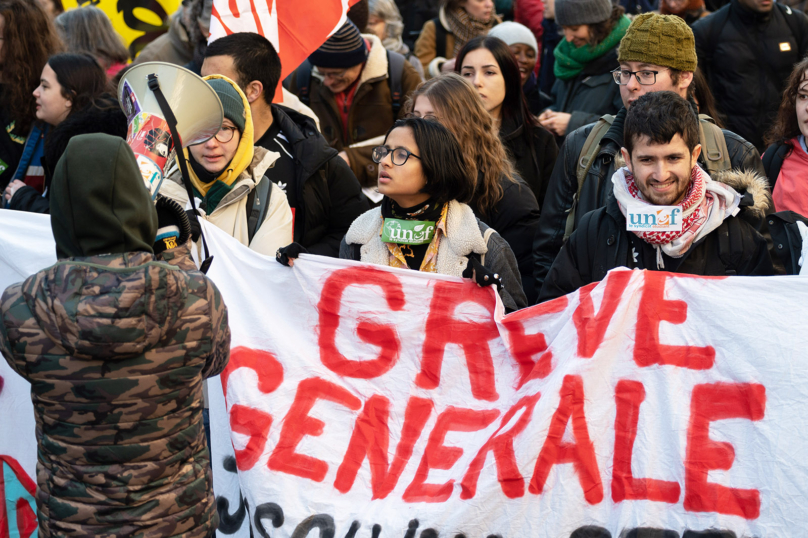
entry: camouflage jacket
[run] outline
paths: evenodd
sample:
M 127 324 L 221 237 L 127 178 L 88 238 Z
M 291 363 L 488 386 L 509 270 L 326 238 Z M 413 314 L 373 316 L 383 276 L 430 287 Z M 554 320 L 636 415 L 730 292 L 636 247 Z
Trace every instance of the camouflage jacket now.
M 226 307 L 216 286 L 200 272 L 179 270 L 193 267 L 186 256 L 170 251 L 164 257 L 169 263 L 154 261 L 152 255 L 144 252 L 66 259 L 5 290 L 0 303 L 0 350 L 12 368 L 31 383 L 38 443 L 37 505 L 40 536 L 206 537 L 219 524 L 212 491 L 212 476 L 202 421 L 202 380 L 221 372 L 229 358 L 230 334 Z M 188 246 L 172 249 L 185 255 Z

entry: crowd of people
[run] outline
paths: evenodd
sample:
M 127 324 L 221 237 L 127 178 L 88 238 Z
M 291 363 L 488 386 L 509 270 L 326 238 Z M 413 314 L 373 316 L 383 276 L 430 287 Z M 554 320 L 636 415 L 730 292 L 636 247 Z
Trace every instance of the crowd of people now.
M 168 32 L 149 43 L 126 46 L 103 11 L 91 5 L 64 11 L 59 0 L 0 0 L 0 187 L 3 209 L 51 214 L 59 259 L 67 260 L 4 292 L 0 349 L 13 369 L 34 382 L 53 375 L 67 380 L 60 393 L 35 382 L 34 403 L 41 427 L 40 463 L 52 471 L 58 464 L 80 483 L 83 472 L 65 456 L 92 444 L 98 434 L 86 419 L 69 434 L 47 421 L 71 421 L 78 406 L 102 423 L 116 403 L 80 396 L 55 411 L 46 402 L 64 397 L 76 379 L 100 385 L 144 372 L 142 362 L 151 363 L 154 382 L 186 383 L 187 394 L 175 400 L 188 433 L 158 441 L 204 469 L 179 481 L 166 480 L 183 465 L 162 461 L 166 455 L 155 448 L 148 480 L 174 484 L 143 494 L 161 498 L 146 521 L 110 515 L 115 531 L 208 536 L 216 527 L 200 402 L 202 378 L 221 372 L 228 353 L 227 313 L 215 288 L 189 260 L 189 252 L 201 243 L 198 219 L 205 219 L 249 248 L 291 267 L 301 252 L 471 279 L 481 286 L 495 286 L 508 313 L 570 293 L 620 267 L 708 276 L 797 274 L 802 271 L 802 226 L 808 223 L 808 21 L 799 2 L 753 0 L 514 0 L 506 18 L 496 13 L 493 0 L 394 1 L 362 0 L 349 11 L 349 19 L 282 82 L 279 53 L 263 35 L 238 32 L 208 43 L 212 0 L 186 0 L 168 22 Z M 221 101 L 224 119 L 219 132 L 205 142 L 175 152 L 168 158 L 156 208 L 145 192 L 127 137 L 127 119 L 117 100 L 117 84 L 133 64 L 163 60 L 201 75 Z M 148 342 L 65 345 L 31 320 L 82 294 L 93 283 L 128 313 L 112 321 L 147 335 Z M 92 510 L 111 511 L 130 488 L 115 478 L 136 468 L 122 448 L 111 447 L 101 463 L 88 454 L 86 465 L 98 465 L 93 485 L 39 516 L 41 533 L 59 535 L 76 523 L 74 513 L 86 515 L 81 524 L 106 525 Z M 636 211 L 655 207 L 679 216 L 678 230 L 628 229 Z M 150 281 L 165 287 L 166 301 L 187 289 L 187 305 L 125 306 Z M 191 353 L 187 378 L 180 380 L 144 349 L 171 349 L 163 360 Z M 144 405 L 127 411 L 130 422 L 152 420 L 161 397 L 141 386 Z M 31 371 L 21 350 L 28 344 L 47 351 L 54 366 Z M 39 474 L 39 488 L 60 501 L 67 493 L 48 472 Z M 206 347 L 163 338 L 185 328 L 206 338 Z M 68 367 L 54 374 L 57 362 L 82 355 L 81 377 Z M 391 236 L 385 222 L 407 231 L 425 223 L 427 232 Z M 93 331 L 77 324 L 78 312 L 64 318 L 64 331 Z M 182 504 L 164 502 L 169 493 L 183 497 Z M 152 261 L 159 259 L 184 270 L 179 273 Z M 199 209 L 184 209 L 196 198 Z

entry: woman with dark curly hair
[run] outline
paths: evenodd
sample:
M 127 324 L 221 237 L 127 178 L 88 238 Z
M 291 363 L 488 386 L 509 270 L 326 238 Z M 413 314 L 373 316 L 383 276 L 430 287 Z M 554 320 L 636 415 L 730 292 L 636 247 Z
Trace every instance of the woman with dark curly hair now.
M 805 142 L 808 131 L 808 58 L 796 64 L 787 82 L 776 120 L 766 139 L 768 147 L 763 156 L 763 164 L 772 189 L 772 198 L 776 211 L 791 210 L 808 217 L 808 182 L 805 177 L 808 173 L 808 147 Z
M 26 0 L 0 0 L 0 76 L 0 189 L 5 189 L 14 175 L 22 155 L 26 140 L 35 119 L 36 105 L 32 92 L 38 86 L 40 75 L 50 55 L 58 51 L 60 43 L 50 20 L 37 3 Z

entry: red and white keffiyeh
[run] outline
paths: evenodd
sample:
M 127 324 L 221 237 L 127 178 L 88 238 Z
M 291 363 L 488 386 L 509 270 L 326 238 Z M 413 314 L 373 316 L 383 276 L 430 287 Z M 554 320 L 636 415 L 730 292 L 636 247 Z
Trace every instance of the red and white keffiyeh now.
M 657 249 L 657 268 L 664 268 L 661 252 L 675 258 L 682 257 L 695 241 L 715 230 L 726 218 L 737 214 L 741 197 L 734 189 L 722 183 L 714 181 L 698 166 L 694 166 L 691 173 L 691 181 L 684 200 L 678 206 L 682 212 L 682 230 L 678 232 L 647 232 L 633 231 L 636 235 Z M 626 166 L 616 171 L 612 178 L 614 193 L 621 211 L 626 216 L 629 205 L 653 206 L 644 199 L 636 184 L 633 176 Z

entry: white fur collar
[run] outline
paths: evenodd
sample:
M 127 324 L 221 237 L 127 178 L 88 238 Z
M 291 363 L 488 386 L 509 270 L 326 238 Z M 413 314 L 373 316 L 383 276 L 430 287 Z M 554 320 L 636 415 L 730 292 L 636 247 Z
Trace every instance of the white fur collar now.
M 441 274 L 460 277 L 468 262 L 467 255 L 473 252 L 481 255 L 487 253 L 487 247 L 479 228 L 477 220 L 469 205 L 450 200 L 447 212 L 446 228 L 447 234 L 439 244 L 436 269 Z M 380 233 L 382 224 L 381 207 L 376 207 L 359 216 L 352 224 L 346 235 L 346 243 L 362 245 L 360 251 L 362 262 L 385 266 L 389 265 L 389 251 L 385 243 L 381 241 Z

